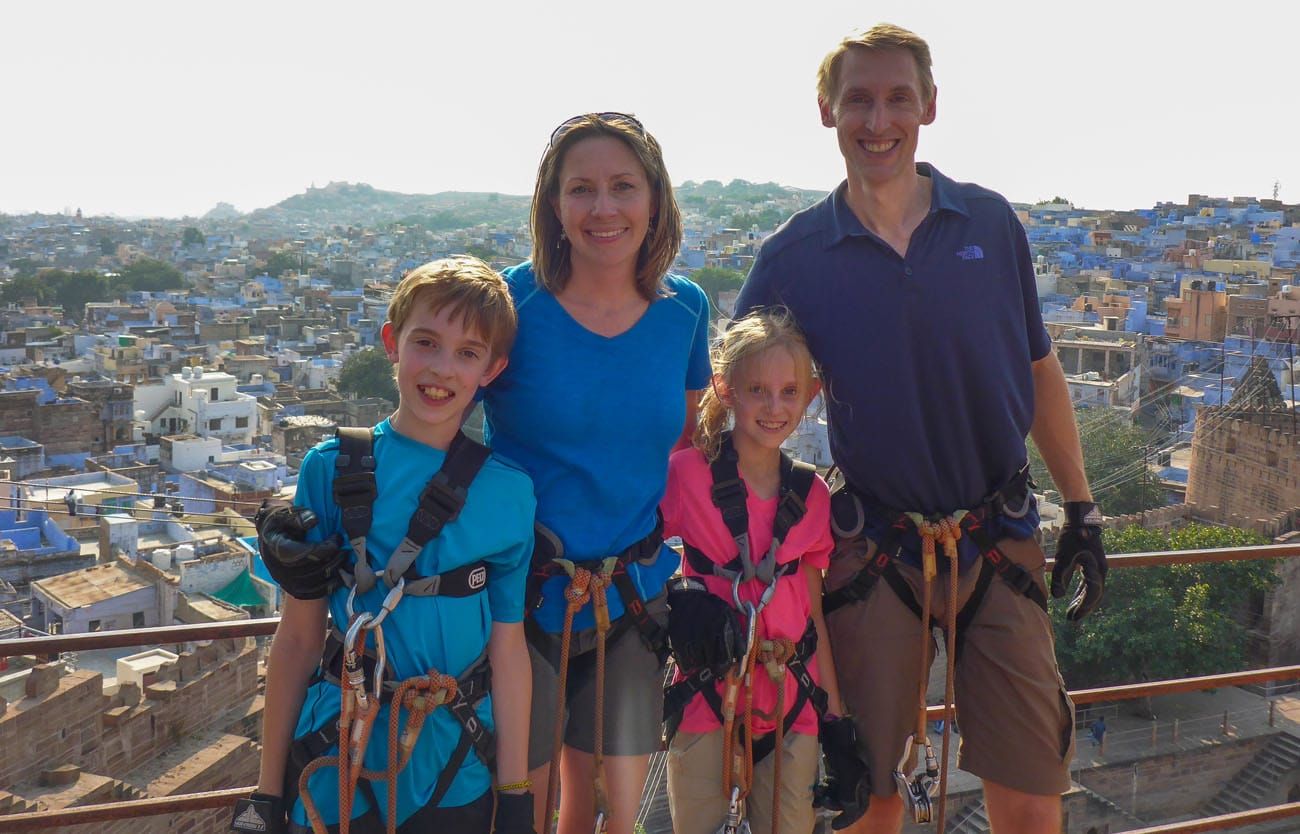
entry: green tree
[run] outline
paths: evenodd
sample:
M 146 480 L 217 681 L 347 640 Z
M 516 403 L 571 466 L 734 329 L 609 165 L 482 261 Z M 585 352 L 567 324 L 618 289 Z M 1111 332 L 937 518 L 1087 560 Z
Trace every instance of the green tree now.
M 299 254 L 286 251 L 276 251 L 269 256 L 264 270 L 267 274 L 273 277 L 278 277 L 287 272 L 302 272 L 308 269 L 308 263 L 306 258 Z
M 185 284 L 183 275 L 176 267 L 161 261 L 150 259 L 141 259 L 123 268 L 119 276 L 112 284 L 113 291 L 118 293 L 129 291 L 158 292 L 183 288 Z
M 1251 603 L 1277 582 L 1273 561 L 1244 561 L 1215 564 L 1176 565 L 1112 570 L 1108 576 L 1103 604 L 1080 623 L 1068 623 L 1064 617 L 1065 605 L 1052 606 L 1058 659 L 1067 684 L 1073 688 L 1192 676 L 1245 668 Z M 1266 538 L 1243 529 L 1192 524 L 1172 531 L 1154 531 L 1135 526 L 1104 532 L 1108 554 L 1241 546 L 1265 543 Z
M 355 353 L 345 360 L 340 370 L 337 385 L 339 392 L 359 397 L 380 397 L 396 405 L 399 399 L 394 379 L 392 365 L 383 351 L 376 348 L 366 348 Z
M 1124 515 L 1158 507 L 1163 504 L 1161 487 L 1145 465 L 1152 450 L 1159 447 L 1161 438 L 1136 425 L 1129 423 L 1127 418 L 1115 412 L 1099 409 L 1076 411 L 1086 471 L 1096 499 L 1108 515 Z M 1031 441 L 1029 447 L 1031 472 L 1040 489 L 1056 490 L 1055 485 L 1037 449 Z
M 192 246 L 200 246 L 204 245 L 206 240 L 203 234 L 198 228 L 192 226 L 188 226 L 184 228 L 182 236 L 182 244 L 187 247 Z
M 117 246 L 115 242 L 109 237 L 106 235 L 101 237 L 99 244 L 101 255 L 106 256 L 111 256 L 115 254 Z
M 719 292 L 727 290 L 738 290 L 744 282 L 745 275 L 739 271 L 718 267 L 704 267 L 690 274 L 689 278 L 703 289 L 713 305 L 717 307 Z

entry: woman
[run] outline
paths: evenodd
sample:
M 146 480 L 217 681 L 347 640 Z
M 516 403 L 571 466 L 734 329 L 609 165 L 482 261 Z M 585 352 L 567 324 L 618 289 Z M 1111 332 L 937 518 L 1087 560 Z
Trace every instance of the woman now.
M 680 250 L 681 220 L 658 143 L 634 117 L 617 112 L 572 117 L 555 130 L 540 163 L 532 208 L 533 260 L 506 272 L 519 314 L 519 334 L 506 371 L 485 394 L 486 433 L 495 451 L 521 465 L 533 477 L 538 501 L 538 523 L 555 536 L 541 535 L 528 622 L 533 681 L 529 760 L 539 832 L 547 831 L 545 809 L 554 739 L 562 740 L 558 774 L 563 785 L 559 831 L 590 833 L 600 813 L 612 834 L 631 834 L 650 754 L 658 749 L 662 703 L 659 625 L 664 608 L 662 588 L 680 561 L 663 543 L 656 509 L 664 493 L 668 455 L 691 434 L 699 392 L 708 384 L 708 301 L 696 284 L 667 272 Z M 604 639 L 603 722 L 597 720 L 599 635 L 593 605 L 577 587 L 567 665 L 561 663 L 570 575 L 549 559 L 561 550 L 564 558 L 613 575 L 606 596 L 612 628 Z M 506 685 L 504 670 L 497 670 L 497 686 Z

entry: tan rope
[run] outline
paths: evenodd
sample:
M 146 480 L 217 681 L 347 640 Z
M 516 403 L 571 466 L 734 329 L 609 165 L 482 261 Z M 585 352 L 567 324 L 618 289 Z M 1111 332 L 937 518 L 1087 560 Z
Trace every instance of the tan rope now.
M 559 786 L 559 769 L 563 746 L 564 728 L 563 718 L 565 706 L 569 660 L 574 616 L 591 598 L 591 572 L 581 567 L 575 567 L 569 583 L 565 590 L 566 608 L 564 625 L 562 634 L 559 673 L 557 688 L 557 712 L 554 723 L 553 754 L 550 764 L 547 791 L 547 799 L 543 821 L 543 834 L 547 834 L 554 830 L 554 818 Z

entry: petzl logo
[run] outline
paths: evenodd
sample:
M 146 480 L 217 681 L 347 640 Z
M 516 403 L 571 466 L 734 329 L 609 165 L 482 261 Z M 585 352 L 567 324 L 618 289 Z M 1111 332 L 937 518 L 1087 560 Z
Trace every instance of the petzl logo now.
M 965 261 L 984 259 L 984 254 L 982 249 L 979 245 L 971 244 L 957 251 L 956 256 Z
M 244 831 L 265 832 L 267 829 L 267 822 L 258 814 L 254 805 L 249 804 L 245 809 L 235 820 L 232 826 L 234 830 Z
M 471 589 L 476 590 L 483 588 L 486 584 L 487 580 L 487 573 L 485 567 L 480 566 L 471 571 L 468 577 L 468 584 Z

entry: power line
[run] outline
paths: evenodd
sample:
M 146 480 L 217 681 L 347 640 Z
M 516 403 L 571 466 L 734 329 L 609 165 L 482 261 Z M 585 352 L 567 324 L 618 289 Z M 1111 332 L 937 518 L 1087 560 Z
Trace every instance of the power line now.
M 95 488 L 73 485 L 58 484 L 36 480 L 18 480 L 0 479 L 0 484 L 8 484 L 31 487 L 44 488 L 50 490 L 67 490 L 72 493 L 117 495 L 155 499 L 160 498 L 169 499 L 183 497 L 175 494 L 159 493 L 149 493 L 120 491 L 114 488 Z M 203 500 L 227 504 L 254 507 L 261 507 L 261 501 L 250 501 L 222 498 L 203 498 L 187 496 L 193 500 Z

